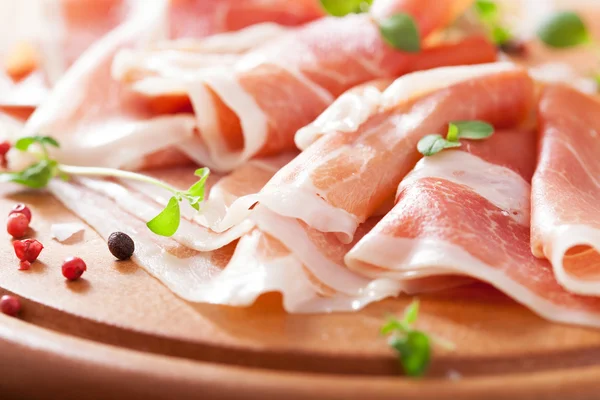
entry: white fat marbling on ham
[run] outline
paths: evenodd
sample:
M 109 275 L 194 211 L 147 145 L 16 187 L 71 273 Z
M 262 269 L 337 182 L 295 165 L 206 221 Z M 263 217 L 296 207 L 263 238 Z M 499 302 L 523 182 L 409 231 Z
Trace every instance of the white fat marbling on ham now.
M 225 171 L 233 169 L 248 160 L 262 148 L 267 137 L 268 131 L 267 117 L 264 112 L 250 95 L 244 89 L 239 83 L 234 75 L 230 73 L 213 71 L 203 76 L 201 80 L 190 85 L 188 94 L 197 113 L 198 127 L 204 143 L 210 151 L 210 163 L 205 163 L 217 170 Z M 229 107 L 239 118 L 244 138 L 244 149 L 240 152 L 231 152 L 224 141 L 218 124 L 210 119 L 204 120 L 201 110 L 212 107 L 212 102 L 206 91 L 206 86 L 210 87 L 219 97 L 223 103 Z
M 509 216 L 522 225 L 529 225 L 530 215 L 530 184 L 524 180 L 521 176 L 512 170 L 486 161 L 475 155 L 459 150 L 443 151 L 433 156 L 424 158 L 419 161 L 411 173 L 406 176 L 400 185 L 398 191 L 420 179 L 429 177 L 447 180 L 466 186 L 488 200 L 502 210 Z
M 384 277 L 409 280 L 439 275 L 465 275 L 488 282 L 518 302 L 533 310 L 541 316 L 549 320 L 558 322 L 591 326 L 600 326 L 600 315 L 574 309 L 554 303 L 534 293 L 527 287 L 518 283 L 503 271 L 494 268 L 478 259 L 460 247 L 440 240 L 398 238 L 380 235 L 375 239 L 358 245 L 347 255 L 346 260 L 349 267 L 355 270 L 362 270 L 363 264 L 376 265 L 384 265 L 390 270 L 372 275 Z
M 295 136 L 295 142 L 298 147 L 303 150 L 306 148 L 321 136 L 334 131 L 343 131 L 341 132 L 355 131 L 370 116 L 371 116 L 380 105 L 382 92 L 378 87 L 368 85 L 360 90 L 353 89 L 343 94 L 324 111 L 315 121 L 298 131 Z
M 469 66 L 463 66 L 443 67 L 425 71 L 421 71 L 408 74 L 398 79 L 387 88 L 384 92 L 381 101 L 381 106 L 384 108 L 392 107 L 400 103 L 408 101 L 434 91 L 473 79 L 506 72 L 516 71 L 520 67 L 510 62 L 499 62 L 493 63 Z

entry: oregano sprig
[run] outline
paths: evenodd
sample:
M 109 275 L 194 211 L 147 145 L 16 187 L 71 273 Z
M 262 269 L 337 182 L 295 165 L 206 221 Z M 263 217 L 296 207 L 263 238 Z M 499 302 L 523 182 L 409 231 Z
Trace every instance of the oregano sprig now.
M 38 189 L 46 187 L 53 178 L 59 177 L 66 180 L 71 176 L 91 176 L 119 178 L 139 181 L 155 185 L 169 191 L 172 195 L 166 207 L 155 217 L 147 223 L 148 228 L 156 234 L 163 236 L 172 236 L 179 228 L 181 217 L 179 202 L 185 201 L 198 211 L 205 196 L 205 185 L 210 172 L 208 168 L 202 168 L 195 171 L 198 180 L 186 190 L 180 190 L 164 182 L 149 176 L 138 173 L 109 168 L 87 167 L 74 166 L 62 164 L 50 156 L 48 147 L 60 148 L 60 144 L 53 138 L 48 136 L 32 136 L 19 139 L 14 146 L 18 151 L 28 152 L 33 144 L 40 147 L 42 151 L 38 156 L 39 161 L 19 172 L 0 172 L 0 182 L 14 182 L 31 188 Z
M 508 27 L 503 25 L 499 6 L 492 0 L 477 0 L 474 5 L 474 9 L 480 20 L 489 32 L 490 39 L 498 46 L 503 46 L 514 38 L 514 36 Z
M 431 357 L 431 340 L 428 334 L 422 331 L 414 329 L 413 326 L 417 319 L 419 310 L 419 300 L 414 300 L 405 310 L 403 318 L 389 317 L 387 321 L 382 327 L 380 331 L 381 335 L 389 335 L 388 344 L 397 352 L 398 360 L 406 374 L 413 377 L 422 376 L 426 371 L 430 363 Z
M 438 153 L 443 150 L 449 148 L 461 147 L 460 139 L 479 140 L 487 138 L 493 134 L 494 130 L 493 126 L 485 122 L 476 120 L 466 120 L 464 121 L 454 121 L 449 123 L 445 139 L 441 134 L 432 134 L 424 136 L 417 144 L 418 151 L 425 156 L 431 156 Z

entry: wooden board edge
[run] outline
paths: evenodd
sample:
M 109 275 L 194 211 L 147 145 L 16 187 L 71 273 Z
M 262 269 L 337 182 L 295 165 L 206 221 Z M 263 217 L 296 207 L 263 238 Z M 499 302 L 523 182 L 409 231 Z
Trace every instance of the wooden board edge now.
M 558 398 L 583 399 L 594 397 L 600 389 L 600 366 L 527 374 L 504 375 L 453 381 L 446 379 L 411 380 L 399 377 L 371 377 L 293 373 L 213 364 L 134 351 L 97 343 L 40 328 L 16 319 L 0 315 L 0 352 L 2 359 L 0 366 L 0 391 L 3 399 L 29 398 L 94 399 L 122 398 L 135 399 L 195 399 L 200 397 L 215 399 L 245 399 L 284 398 L 288 400 L 323 399 L 343 399 L 348 400 L 369 398 L 396 399 L 400 396 L 404 399 L 508 399 L 521 398 L 552 399 Z

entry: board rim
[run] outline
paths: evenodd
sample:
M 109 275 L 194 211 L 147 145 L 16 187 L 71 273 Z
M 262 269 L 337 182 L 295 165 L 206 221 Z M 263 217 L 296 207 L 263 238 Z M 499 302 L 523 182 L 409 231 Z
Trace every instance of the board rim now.
M 83 392 L 95 389 L 93 398 L 108 398 L 116 394 L 128 394 L 128 398 L 176 398 L 180 399 L 197 398 L 199 391 L 210 398 L 221 399 L 241 398 L 276 398 L 284 396 L 289 399 L 310 399 L 329 398 L 333 399 L 396 398 L 401 394 L 405 399 L 475 399 L 479 398 L 500 399 L 533 397 L 540 399 L 566 397 L 573 399 L 588 398 L 600 391 L 600 365 L 521 374 L 507 374 L 454 380 L 442 378 L 415 380 L 400 377 L 378 376 L 354 376 L 311 373 L 267 370 L 212 363 L 142 352 L 91 341 L 38 327 L 17 319 L 0 315 L 0 353 L 5 361 L 1 369 L 5 379 L 0 381 L 0 386 L 9 397 L 13 395 L 47 398 L 60 392 L 64 399 L 77 398 Z

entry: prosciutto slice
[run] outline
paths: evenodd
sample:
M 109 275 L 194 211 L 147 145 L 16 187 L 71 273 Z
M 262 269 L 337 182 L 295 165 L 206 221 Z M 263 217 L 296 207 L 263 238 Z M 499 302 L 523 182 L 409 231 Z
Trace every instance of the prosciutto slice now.
M 111 67 L 114 56 L 120 49 L 127 48 L 145 47 L 160 40 L 207 35 L 277 18 L 274 22 L 295 24 L 304 22 L 320 15 L 315 3 L 307 1 L 291 2 L 279 0 L 272 1 L 267 4 L 261 0 L 248 1 L 239 7 L 237 1 L 176 1 L 170 2 L 162 1 L 139 2 L 129 18 L 89 48 L 59 81 L 46 102 L 36 110 L 26 126 L 24 135 L 46 133 L 56 137 L 63 146 L 55 154 L 62 162 L 83 165 L 141 168 L 187 163 L 188 159 L 179 151 L 173 151 L 173 144 L 185 142 L 193 136 L 196 124 L 192 114 L 180 114 L 161 117 L 161 112 L 153 109 L 142 102 L 125 87 L 111 78 Z
M 135 0 L 59 0 L 55 1 L 33 0 L 25 0 L 16 2 L 8 1 L 0 4 L 0 23 L 3 28 L 3 36 L 0 40 L 0 60 L 2 64 L 0 71 L 0 107 L 36 107 L 47 97 L 50 88 L 91 44 L 128 18 L 140 2 Z
M 114 76 L 154 103 L 157 97 L 179 103 L 187 97 L 197 117 L 198 138 L 179 147 L 197 162 L 218 170 L 230 170 L 254 156 L 270 155 L 294 148 L 293 136 L 296 131 L 313 120 L 341 93 L 359 84 L 378 78 L 392 78 L 418 68 L 430 68 L 435 66 L 487 62 L 495 59 L 495 49 L 483 39 L 426 50 L 423 54 L 411 55 L 395 50 L 385 43 L 373 18 L 383 17 L 388 13 L 403 11 L 411 13 L 415 18 L 424 36 L 444 26 L 453 17 L 458 1 L 424 3 L 410 0 L 377 0 L 375 10 L 383 10 L 371 15 L 351 15 L 341 18 L 323 18 L 298 29 L 293 29 L 238 58 L 229 54 L 202 58 L 205 68 L 198 68 L 190 59 L 189 49 L 182 52 L 179 44 L 163 45 L 160 52 L 143 53 L 122 52 L 113 65 Z M 158 66 L 151 61 L 168 53 L 173 57 L 172 62 Z M 207 46 L 201 44 L 197 53 Z
M 339 310 L 355 310 L 373 301 L 398 294 L 399 287 L 398 283 L 383 279 L 372 282 L 346 270 L 342 262 L 344 251 L 337 251 L 328 281 L 337 282 L 336 287 L 346 287 L 345 292 L 325 284 L 297 257 L 279 240 L 252 225 L 240 225 L 234 230 L 219 234 L 209 231 L 194 223 L 188 213 L 184 212 L 184 220 L 177 234 L 170 238 L 159 237 L 151 233 L 144 224 L 147 210 L 151 207 L 153 200 L 140 201 L 140 193 L 129 193 L 113 183 L 95 180 L 80 179 L 68 183 L 58 180 L 52 182 L 50 188 L 54 195 L 107 239 L 112 231 L 121 230 L 136 238 L 135 261 L 178 295 L 190 301 L 237 306 L 249 306 L 263 293 L 278 292 L 283 294 L 283 305 L 288 312 L 327 312 Z M 232 196 L 248 183 L 248 170 L 246 165 L 246 172 L 221 179 L 211 190 L 222 184 L 220 193 Z M 268 166 L 272 166 L 278 160 L 264 160 L 258 163 L 253 161 L 249 164 L 258 172 Z M 173 178 L 182 176 L 182 169 L 158 174 L 164 179 L 173 182 Z M 349 292 L 348 285 L 363 282 L 365 286 Z M 321 248 L 328 243 L 320 242 Z M 248 184 L 249 188 L 258 183 Z M 347 276 L 353 277 L 349 283 Z
M 600 104 L 596 99 L 565 86 L 555 85 L 546 87 L 542 93 L 538 109 L 540 139 L 539 160 L 532 184 L 532 251 L 536 256 L 548 258 L 552 264 L 558 282 L 571 292 L 590 295 L 600 295 L 600 207 L 597 200 L 600 195 L 600 141 L 598 137 L 600 130 Z
M 411 74 L 397 80 L 382 94 L 374 113 L 355 123 L 359 127 L 348 131 L 333 131 L 316 141 L 291 162 L 279 171 L 260 193 L 252 198 L 281 216 L 296 218 L 319 231 L 336 233 L 343 242 L 350 243 L 358 226 L 386 207 L 392 199 L 399 183 L 421 157 L 415 147 L 419 139 L 429 133 L 442 132 L 449 120 L 484 119 L 501 127 L 515 124 L 527 117 L 533 102 L 533 83 L 526 71 L 511 64 L 499 63 L 479 66 L 443 68 Z M 214 230 L 225 230 L 247 215 L 246 199 L 239 199 L 239 208 L 234 204 Z
M 535 132 L 531 130 L 498 131 L 493 138 L 480 143 L 463 146 L 463 150 L 448 150 L 422 160 L 399 186 L 396 204 L 392 211 L 347 254 L 346 261 L 349 268 L 366 276 L 392 278 L 404 281 L 422 277 L 465 275 L 487 282 L 546 319 L 559 322 L 600 327 L 600 300 L 571 294 L 559 285 L 548 262 L 534 257 L 529 248 L 529 205 L 530 187 L 529 182 L 535 162 Z

